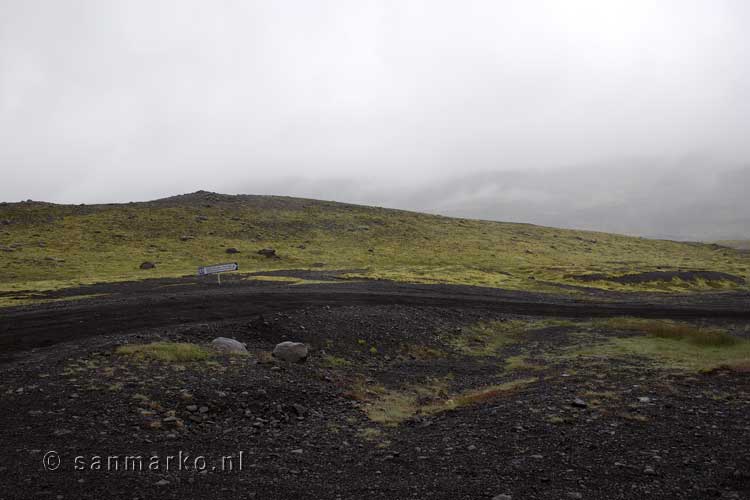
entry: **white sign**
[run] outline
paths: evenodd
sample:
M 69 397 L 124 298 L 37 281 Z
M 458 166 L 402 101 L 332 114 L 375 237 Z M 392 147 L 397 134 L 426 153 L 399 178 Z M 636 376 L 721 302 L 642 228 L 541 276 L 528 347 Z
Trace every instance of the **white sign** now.
M 236 262 L 234 263 L 227 263 L 208 266 L 200 267 L 198 269 L 198 275 L 201 276 L 211 274 L 215 274 L 225 272 L 236 271 L 240 268 Z

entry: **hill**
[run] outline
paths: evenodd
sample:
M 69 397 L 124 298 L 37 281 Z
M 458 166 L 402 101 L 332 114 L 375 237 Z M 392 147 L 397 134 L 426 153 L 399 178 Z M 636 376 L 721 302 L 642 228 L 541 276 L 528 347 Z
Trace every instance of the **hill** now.
M 0 294 L 7 299 L 30 291 L 47 290 L 105 281 L 122 281 L 193 274 L 199 265 L 237 260 L 243 272 L 288 269 L 346 269 L 349 277 L 417 282 L 457 283 L 514 289 L 571 290 L 578 286 L 622 290 L 679 291 L 745 287 L 750 268 L 750 255 L 717 245 L 644 239 L 604 233 L 559 229 L 522 224 L 451 218 L 397 210 L 278 196 L 224 195 L 202 191 L 149 202 L 97 205 L 62 205 L 32 201 L 0 204 L 0 267 L 5 270 L 0 279 Z M 269 257 L 256 253 L 263 248 L 274 248 L 277 257 Z M 141 270 L 140 263 L 154 262 L 154 269 Z M 240 253 L 227 254 L 228 248 L 236 248 Z

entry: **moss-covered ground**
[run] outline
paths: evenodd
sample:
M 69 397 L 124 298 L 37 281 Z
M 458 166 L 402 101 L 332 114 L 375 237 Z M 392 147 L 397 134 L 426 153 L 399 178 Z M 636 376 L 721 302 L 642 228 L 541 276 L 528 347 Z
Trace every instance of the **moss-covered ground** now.
M 43 291 L 99 282 L 193 275 L 199 265 L 237 261 L 243 273 L 286 269 L 349 270 L 348 277 L 363 279 L 386 279 L 411 282 L 468 284 L 512 289 L 559 290 L 560 284 L 629 291 L 691 291 L 747 288 L 731 281 L 677 280 L 622 284 L 604 280 L 582 283 L 571 276 L 594 273 L 616 276 L 652 271 L 703 270 L 723 272 L 746 279 L 750 273 L 750 254 L 715 245 L 652 240 L 602 233 L 541 227 L 535 225 L 459 219 L 395 210 L 291 198 L 256 196 L 229 197 L 204 192 L 154 202 L 111 205 L 79 206 L 27 202 L 0 205 L 0 300 L 23 291 Z M 256 251 L 274 247 L 279 258 L 266 258 Z M 147 260 L 156 264 L 154 269 L 142 270 L 139 265 Z M 240 253 L 228 254 L 227 248 L 236 248 Z

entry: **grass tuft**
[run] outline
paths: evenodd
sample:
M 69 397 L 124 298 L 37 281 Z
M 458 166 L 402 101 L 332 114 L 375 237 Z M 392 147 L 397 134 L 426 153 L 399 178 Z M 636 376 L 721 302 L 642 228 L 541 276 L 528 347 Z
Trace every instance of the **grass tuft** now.
M 621 317 L 606 320 L 602 323 L 607 327 L 614 330 L 623 330 L 641 332 L 654 337 L 688 342 L 697 346 L 710 347 L 729 347 L 739 344 L 742 340 L 718 329 L 702 328 L 689 324 L 663 320 L 652 320 L 635 318 Z
M 142 359 L 150 359 L 168 362 L 185 362 L 205 360 L 211 356 L 211 351 L 195 344 L 187 343 L 155 342 L 147 344 L 132 344 L 120 346 L 116 350 L 117 354 L 129 356 Z
M 537 378 L 527 378 L 467 391 L 450 396 L 446 380 L 430 380 L 420 385 L 414 385 L 402 391 L 383 389 L 366 410 L 367 415 L 372 421 L 389 426 L 394 426 L 417 415 L 430 415 L 466 406 L 483 403 L 514 392 L 523 387 L 537 381 Z
M 455 402 L 453 407 L 458 407 L 477 404 L 494 399 L 500 396 L 509 394 L 525 386 L 536 382 L 537 378 L 533 378 L 521 379 L 508 382 L 501 384 L 485 387 L 477 390 L 469 391 L 460 395 L 454 399 Z
M 544 370 L 545 367 L 541 365 L 536 363 L 530 362 L 527 356 L 521 355 L 513 356 L 507 358 L 505 362 L 505 369 L 511 371 L 535 371 Z

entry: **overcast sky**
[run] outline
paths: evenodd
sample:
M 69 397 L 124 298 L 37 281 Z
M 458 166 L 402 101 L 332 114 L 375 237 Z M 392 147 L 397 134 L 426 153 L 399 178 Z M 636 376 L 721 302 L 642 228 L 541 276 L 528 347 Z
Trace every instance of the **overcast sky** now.
M 388 1 L 214 1 L 0 0 L 0 201 L 30 199 L 71 203 L 143 200 L 203 189 L 229 193 L 294 195 L 414 209 L 447 214 L 690 239 L 750 237 L 750 111 L 750 3 L 744 0 Z

